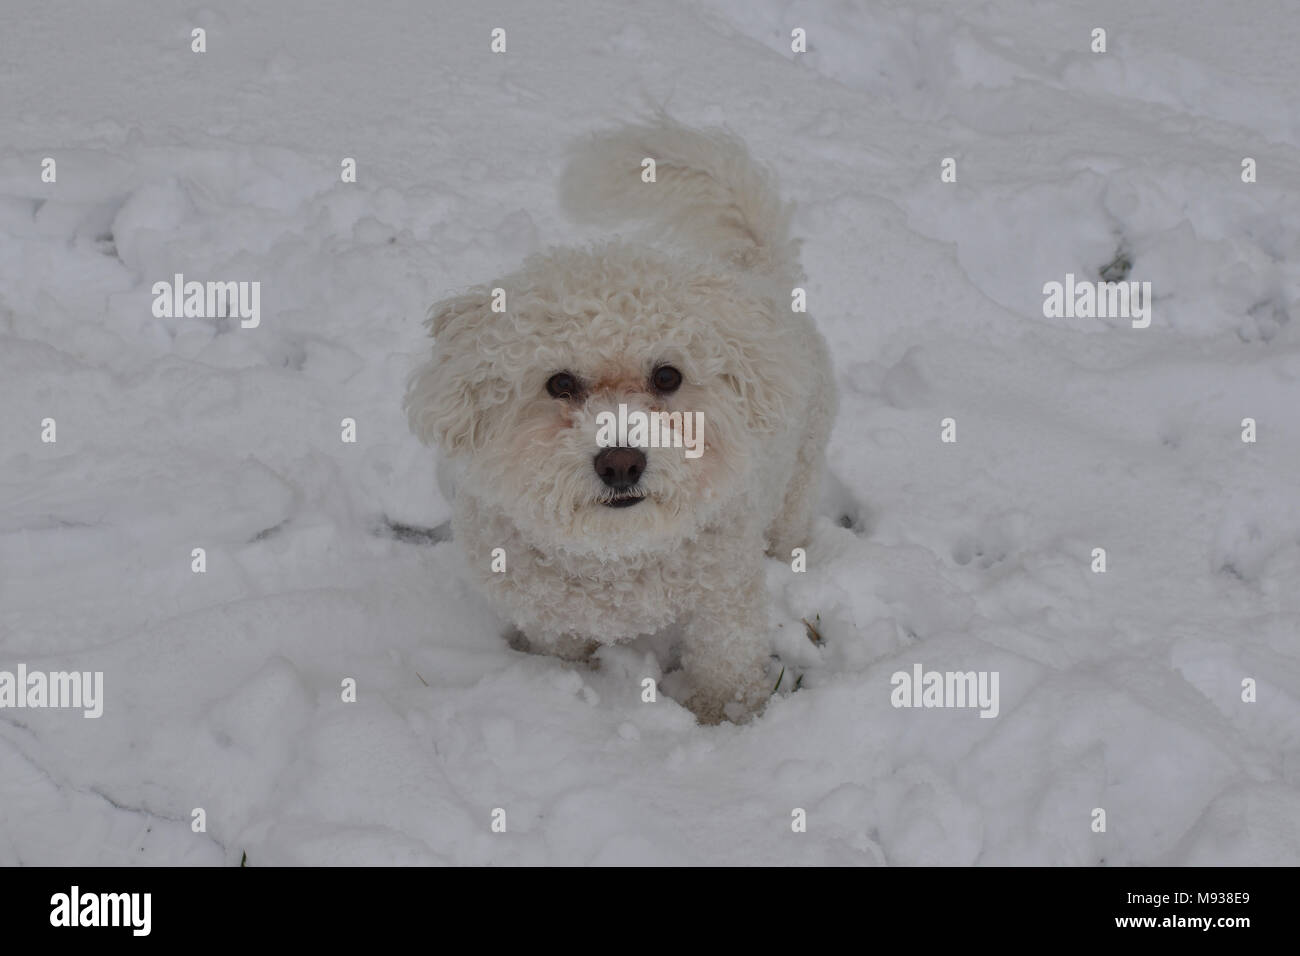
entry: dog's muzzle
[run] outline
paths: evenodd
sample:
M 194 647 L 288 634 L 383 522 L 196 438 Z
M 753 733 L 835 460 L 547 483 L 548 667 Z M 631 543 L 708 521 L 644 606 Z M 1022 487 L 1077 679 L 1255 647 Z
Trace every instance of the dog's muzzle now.
M 615 492 L 614 496 L 603 502 L 609 507 L 623 508 L 635 505 L 645 497 L 634 491 L 646 467 L 647 461 L 645 454 L 639 449 L 627 447 L 610 447 L 603 450 L 594 457 L 593 466 L 601 481 Z

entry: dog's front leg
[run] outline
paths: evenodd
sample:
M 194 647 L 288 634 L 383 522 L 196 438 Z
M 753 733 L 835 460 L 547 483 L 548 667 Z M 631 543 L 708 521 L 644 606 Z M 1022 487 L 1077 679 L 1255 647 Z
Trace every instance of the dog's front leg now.
M 508 645 L 514 650 L 524 653 L 553 656 L 562 660 L 579 663 L 591 663 L 593 656 L 599 645 L 597 641 L 578 635 L 569 633 L 543 636 L 530 636 L 516 627 L 509 630 L 505 636 Z
M 686 704 L 704 724 L 716 724 L 725 718 L 739 723 L 760 711 L 771 693 L 766 671 L 770 651 L 767 630 L 766 593 L 762 562 L 750 562 L 743 579 L 737 586 L 710 590 L 701 596 L 683 634 L 683 669 L 691 690 Z

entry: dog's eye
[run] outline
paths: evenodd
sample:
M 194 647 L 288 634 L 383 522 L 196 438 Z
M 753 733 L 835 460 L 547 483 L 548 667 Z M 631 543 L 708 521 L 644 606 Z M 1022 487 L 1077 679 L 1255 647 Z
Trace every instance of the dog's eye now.
M 679 370 L 672 366 L 664 365 L 655 369 L 651 377 L 651 383 L 655 391 L 662 393 L 669 393 L 675 391 L 681 386 L 683 378 Z
M 576 377 L 567 372 L 560 372 L 551 376 L 546 383 L 547 392 L 554 398 L 571 399 L 578 397 L 580 390 L 580 386 Z

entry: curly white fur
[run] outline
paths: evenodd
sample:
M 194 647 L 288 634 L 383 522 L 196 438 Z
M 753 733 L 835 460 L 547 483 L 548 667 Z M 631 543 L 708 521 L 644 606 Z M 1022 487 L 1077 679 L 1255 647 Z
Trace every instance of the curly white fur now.
M 557 249 L 529 258 L 518 272 L 433 306 L 429 326 L 436 343 L 432 359 L 414 374 L 405 400 L 412 429 L 424 442 L 438 445 L 457 478 L 452 531 L 476 583 L 508 614 L 533 646 L 567 657 L 581 657 L 595 647 L 680 625 L 690 707 L 704 722 L 744 719 L 761 708 L 770 692 L 763 552 L 785 559 L 806 540 L 836 401 L 825 344 L 808 317 L 790 310 L 791 287 L 801 279 L 797 245 L 788 234 L 790 212 L 740 141 L 720 131 L 693 131 L 661 116 L 646 125 L 624 127 L 579 144 L 561 183 L 565 206 L 580 220 L 609 224 L 635 217 L 652 228 L 639 240 Z M 704 413 L 704 454 L 689 460 L 681 448 L 643 449 L 648 460 L 637 490 L 646 497 L 633 507 L 615 508 L 595 469 L 597 415 L 622 403 L 634 410 Z M 551 398 L 545 383 L 562 370 L 586 384 L 579 401 Z M 649 377 L 663 363 L 679 369 L 684 384 L 668 396 L 654 392 Z M 642 158 L 656 158 L 657 182 L 641 182 Z M 491 311 L 491 287 L 506 290 L 506 311 Z M 492 572 L 492 552 L 500 547 L 506 554 L 506 572 Z

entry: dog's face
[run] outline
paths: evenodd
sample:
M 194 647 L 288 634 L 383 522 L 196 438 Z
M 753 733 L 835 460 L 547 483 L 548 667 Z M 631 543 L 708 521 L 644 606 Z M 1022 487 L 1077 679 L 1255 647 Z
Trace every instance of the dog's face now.
M 533 544 L 544 549 L 613 556 L 668 549 L 700 530 L 725 502 L 742 493 L 752 469 L 764 466 L 757 446 L 781 422 L 794 385 L 782 376 L 789 323 L 772 314 L 772 307 L 728 274 L 709 272 L 628 246 L 611 245 L 591 250 L 563 250 L 529 260 L 522 271 L 496 285 L 505 292 L 504 309 L 495 312 L 490 287 L 435 305 L 430 323 L 436 341 L 434 358 L 413 377 L 406 401 L 413 431 L 461 462 L 464 489 L 507 514 Z M 645 447 L 646 435 L 635 430 L 636 413 L 661 413 L 657 447 Z M 626 437 L 609 427 L 620 415 L 635 424 Z

